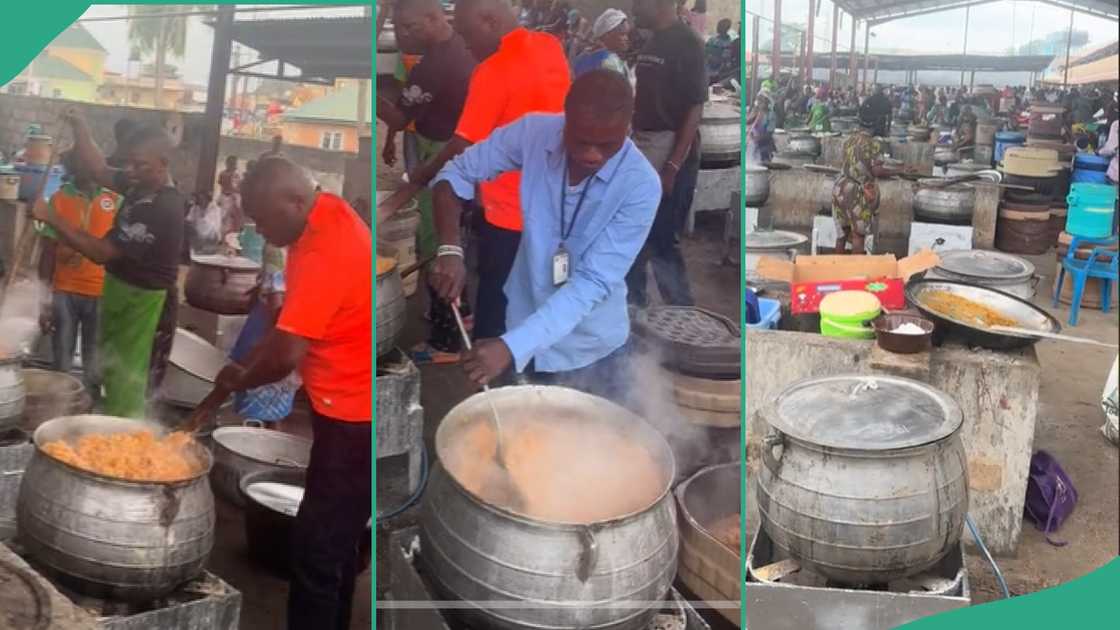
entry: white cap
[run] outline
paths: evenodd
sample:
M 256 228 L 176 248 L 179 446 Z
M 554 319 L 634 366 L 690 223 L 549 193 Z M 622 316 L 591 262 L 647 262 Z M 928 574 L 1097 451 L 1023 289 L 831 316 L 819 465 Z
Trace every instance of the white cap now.
M 628 19 L 623 11 L 613 8 L 608 8 L 597 18 L 593 25 L 592 32 L 593 39 L 597 40 L 612 31 Z

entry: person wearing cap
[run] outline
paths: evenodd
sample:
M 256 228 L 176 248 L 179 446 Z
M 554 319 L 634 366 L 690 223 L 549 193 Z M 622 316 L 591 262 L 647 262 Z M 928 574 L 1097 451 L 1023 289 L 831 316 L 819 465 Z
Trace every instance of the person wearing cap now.
M 599 69 L 613 70 L 627 77 L 633 85 L 634 79 L 633 74 L 621 57 L 629 47 L 629 21 L 625 13 L 620 10 L 611 8 L 604 11 L 595 21 L 592 28 L 592 38 L 594 42 L 594 48 L 576 57 L 572 63 L 573 77 L 577 78 L 592 70 Z
M 865 253 L 865 240 L 868 235 L 873 235 L 879 208 L 880 194 L 877 178 L 895 173 L 882 167 L 883 146 L 880 140 L 872 135 L 872 130 L 882 118 L 869 99 L 859 110 L 859 128 L 843 142 L 843 165 L 834 185 L 832 195 L 832 213 L 837 233 L 836 254 L 846 254 L 847 244 L 852 244 L 852 254 L 859 255 Z

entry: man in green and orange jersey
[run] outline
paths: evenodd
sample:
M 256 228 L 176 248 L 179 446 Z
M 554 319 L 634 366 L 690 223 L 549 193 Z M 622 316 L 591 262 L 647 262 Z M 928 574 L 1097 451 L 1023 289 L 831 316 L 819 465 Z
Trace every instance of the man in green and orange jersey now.
M 96 401 L 100 392 L 97 351 L 98 309 L 104 281 L 104 268 L 56 239 L 54 231 L 44 226 L 42 232 L 44 239 L 39 264 L 39 276 L 42 282 L 51 288 L 50 302 L 41 309 L 40 323 L 45 333 L 51 333 L 52 369 L 68 373 L 72 367 L 79 332 L 82 340 L 81 352 L 84 384 Z M 95 238 L 101 238 L 111 229 L 123 199 L 119 194 L 102 187 L 81 168 L 73 153 L 67 152 L 60 159 L 70 178 L 51 198 L 49 204 L 62 222 Z

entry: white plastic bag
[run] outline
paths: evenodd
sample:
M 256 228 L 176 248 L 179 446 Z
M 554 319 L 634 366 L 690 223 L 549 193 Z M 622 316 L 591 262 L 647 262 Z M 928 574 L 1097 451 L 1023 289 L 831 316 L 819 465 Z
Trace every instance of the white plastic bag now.
M 188 221 L 193 228 L 194 238 L 192 249 L 197 253 L 209 253 L 217 248 L 222 242 L 222 228 L 223 212 L 221 207 L 215 200 L 211 200 L 205 208 L 199 205 L 194 205 L 188 215 Z
M 1120 406 L 1118 399 L 1120 392 L 1120 354 L 1114 362 L 1103 389 L 1101 403 L 1107 421 L 1101 428 L 1102 433 L 1114 444 L 1120 446 Z

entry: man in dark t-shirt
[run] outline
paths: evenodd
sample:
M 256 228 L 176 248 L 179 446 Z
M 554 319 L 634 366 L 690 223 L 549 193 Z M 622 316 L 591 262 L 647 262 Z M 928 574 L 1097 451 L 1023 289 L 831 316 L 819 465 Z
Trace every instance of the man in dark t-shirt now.
M 693 301 L 678 238 L 692 204 L 698 174 L 700 149 L 698 129 L 708 87 L 703 43 L 692 29 L 677 19 L 675 0 L 635 0 L 634 9 L 637 27 L 652 30 L 652 35 L 638 54 L 636 70 L 637 81 L 633 140 L 661 176 L 662 200 L 646 244 L 627 277 L 630 304 L 645 306 L 647 302 L 646 263 L 652 263 L 655 279 L 665 303 L 676 305 L 691 305 Z
M 60 241 L 106 269 L 99 322 L 98 341 L 103 364 L 104 414 L 126 417 L 143 418 L 150 385 L 158 385 L 166 368 L 176 324 L 178 267 L 184 228 L 184 197 L 172 186 L 168 168 L 172 142 L 163 130 L 154 126 L 140 127 L 130 135 L 123 170 L 110 167 L 93 140 L 88 124 L 73 110 L 66 112 L 73 131 L 76 156 L 102 186 L 124 193 L 125 200 L 110 231 L 100 239 L 66 225 L 44 204 L 36 205 L 35 216 L 55 229 Z
M 892 106 L 890 100 L 886 95 L 884 86 L 876 85 L 872 95 L 868 97 L 863 107 L 865 112 L 873 126 L 871 130 L 873 135 L 877 137 L 885 137 L 889 136 L 892 120 Z
M 426 163 L 439 154 L 454 134 L 468 94 L 471 77 L 477 63 L 462 37 L 453 30 L 439 0 L 400 0 L 394 7 L 394 23 L 401 52 L 423 56 L 410 71 L 399 96 L 395 101 L 378 95 L 377 116 L 393 129 L 403 129 L 410 123 L 415 123 L 418 163 Z M 419 363 L 449 363 L 457 361 L 461 347 L 461 336 L 453 313 L 446 302 L 435 298 L 433 292 L 428 315 L 431 324 L 427 342 L 412 348 L 412 358 Z M 422 260 L 436 254 L 437 242 L 433 218 L 431 192 L 425 188 L 416 195 L 422 219 L 418 230 L 417 253 Z

